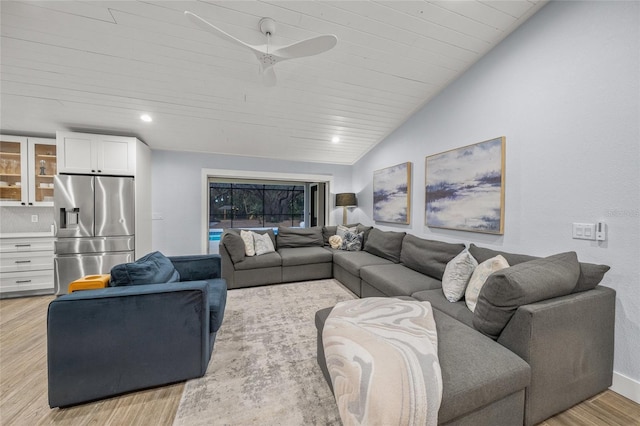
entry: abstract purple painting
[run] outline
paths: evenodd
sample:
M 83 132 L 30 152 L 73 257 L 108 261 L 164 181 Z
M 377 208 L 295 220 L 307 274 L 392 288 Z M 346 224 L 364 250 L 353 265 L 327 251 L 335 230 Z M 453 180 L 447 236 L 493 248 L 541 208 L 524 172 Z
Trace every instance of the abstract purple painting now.
M 425 222 L 428 227 L 440 228 L 498 234 L 504 234 L 505 136 L 426 157 L 425 174 L 426 197 Z

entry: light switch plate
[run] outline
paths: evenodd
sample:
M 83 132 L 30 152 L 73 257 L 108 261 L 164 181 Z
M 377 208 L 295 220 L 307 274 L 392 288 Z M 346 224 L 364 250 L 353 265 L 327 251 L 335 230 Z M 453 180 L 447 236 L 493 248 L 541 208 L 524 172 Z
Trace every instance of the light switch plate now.
M 574 239 L 596 240 L 596 225 L 592 223 L 573 223 L 573 232 L 572 234 Z

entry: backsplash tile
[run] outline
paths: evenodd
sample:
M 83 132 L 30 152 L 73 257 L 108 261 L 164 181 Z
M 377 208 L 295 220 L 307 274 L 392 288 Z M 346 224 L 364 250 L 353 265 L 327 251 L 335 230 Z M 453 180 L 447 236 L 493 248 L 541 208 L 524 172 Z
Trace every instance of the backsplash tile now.
M 30 207 L 25 206 L 21 207 L 0 207 L 0 233 L 47 232 L 51 230 L 51 226 L 54 221 L 54 211 L 53 207 Z M 38 222 L 31 222 L 31 215 L 38 215 Z

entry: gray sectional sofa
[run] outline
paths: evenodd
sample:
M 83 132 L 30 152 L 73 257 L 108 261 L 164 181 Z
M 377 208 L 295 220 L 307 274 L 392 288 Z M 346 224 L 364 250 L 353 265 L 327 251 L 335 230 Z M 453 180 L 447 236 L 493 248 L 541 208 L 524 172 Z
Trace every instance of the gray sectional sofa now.
M 356 225 L 363 236 L 363 251 L 334 250 L 328 247 L 328 238 L 335 233 L 335 227 L 296 229 L 280 228 L 273 240 L 278 251 L 262 256 L 270 256 L 269 260 L 251 259 L 241 254 L 234 230 L 226 231 L 221 241 L 222 273 L 230 288 L 284 282 L 335 277 L 359 297 L 394 297 L 431 302 L 438 331 L 438 349 L 442 372 L 444 392 L 439 414 L 439 425 L 534 425 L 606 389 L 612 384 L 615 294 L 612 289 L 598 285 L 609 267 L 578 262 L 574 252 L 543 258 L 495 251 L 472 244 L 467 249 L 479 263 L 501 254 L 511 266 L 492 274 L 480 293 L 475 313 L 468 309 L 464 300 L 452 303 L 445 298 L 442 288 L 442 279 L 447 264 L 465 248 L 465 244 L 454 244 L 424 239 L 402 232 L 384 232 L 379 229 Z M 318 331 L 318 363 L 331 387 L 322 342 L 322 329 L 332 307 L 317 312 L 315 321 Z

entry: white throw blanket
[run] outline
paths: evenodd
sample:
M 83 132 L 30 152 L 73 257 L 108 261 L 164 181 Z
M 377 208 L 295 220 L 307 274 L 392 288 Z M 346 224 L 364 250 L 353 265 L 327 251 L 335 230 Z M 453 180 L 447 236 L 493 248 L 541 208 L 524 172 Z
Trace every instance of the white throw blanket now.
M 345 426 L 356 425 L 437 425 L 438 414 L 443 390 L 441 373 L 437 352 L 437 333 L 430 302 L 407 301 L 390 298 L 365 298 L 338 303 L 329 315 L 323 330 L 323 341 L 326 360 L 342 422 Z

